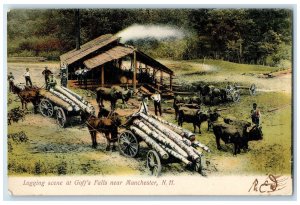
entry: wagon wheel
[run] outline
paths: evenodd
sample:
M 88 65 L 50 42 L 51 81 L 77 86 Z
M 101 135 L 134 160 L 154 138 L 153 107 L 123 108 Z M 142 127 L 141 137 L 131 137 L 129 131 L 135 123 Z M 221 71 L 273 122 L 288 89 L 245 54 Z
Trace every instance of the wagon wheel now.
M 127 131 L 122 132 L 119 136 L 118 141 L 119 150 L 121 153 L 122 154 L 128 157 L 134 157 L 138 154 L 139 148 L 139 144 L 138 140 L 135 135 L 131 132 L 126 130 Z
M 235 92 L 232 94 L 232 98 L 233 102 L 238 102 L 240 99 L 240 93 L 239 92 Z
M 249 89 L 250 95 L 255 95 L 256 93 L 256 85 L 255 84 L 251 84 L 250 88 Z
M 64 127 L 66 123 L 67 119 L 65 113 L 63 109 L 59 107 L 58 109 L 57 107 L 56 114 L 56 121 L 60 127 Z
M 161 165 L 160 158 L 156 151 L 152 150 L 151 150 L 149 151 L 148 151 L 147 155 L 147 159 L 146 163 L 147 167 L 150 171 L 152 175 L 157 176 L 159 176 L 161 172 L 161 167 L 162 169 Z
M 54 111 L 54 109 L 52 103 L 48 100 L 44 98 L 44 100 L 43 98 L 39 104 L 39 110 L 43 116 L 47 117 L 51 117 L 53 115 Z

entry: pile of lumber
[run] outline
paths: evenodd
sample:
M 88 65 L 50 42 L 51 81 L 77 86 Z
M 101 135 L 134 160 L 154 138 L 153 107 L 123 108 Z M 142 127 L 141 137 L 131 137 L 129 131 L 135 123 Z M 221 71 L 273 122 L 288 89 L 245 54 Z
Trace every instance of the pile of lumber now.
M 49 91 L 42 89 L 40 90 L 39 94 L 59 106 L 69 111 L 75 111 L 77 112 L 81 110 L 88 113 L 93 114 L 94 114 L 94 109 L 92 105 L 87 101 L 83 99 L 83 97 L 72 91 L 64 87 L 60 86 L 55 86 L 54 88 L 49 90 Z
M 210 149 L 208 147 L 197 141 L 191 141 L 195 137 L 194 133 L 182 128 L 175 125 L 156 116 L 148 114 L 145 107 L 142 102 L 142 109 L 138 112 L 132 115 L 131 121 L 127 125 L 130 131 L 141 138 L 147 145 L 156 151 L 160 155 L 162 159 L 167 160 L 171 156 L 188 165 L 195 165 L 201 163 L 201 157 L 203 157 L 202 151 L 210 152 Z

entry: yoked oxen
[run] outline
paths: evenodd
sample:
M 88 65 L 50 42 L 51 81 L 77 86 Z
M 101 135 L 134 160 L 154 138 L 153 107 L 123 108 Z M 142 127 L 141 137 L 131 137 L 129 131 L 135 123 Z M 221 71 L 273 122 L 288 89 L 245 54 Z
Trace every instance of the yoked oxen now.
M 254 125 L 249 127 L 248 124 L 243 127 L 241 132 L 241 128 L 238 126 L 228 124 L 224 123 L 213 123 L 213 131 L 216 138 L 216 143 L 219 150 L 221 149 L 220 143 L 220 139 L 221 139 L 227 144 L 231 143 L 234 144 L 234 156 L 238 153 L 240 153 L 240 149 L 248 149 L 248 143 L 249 141 L 253 141 L 262 140 L 263 138 L 262 128 L 260 126 Z
M 183 106 L 185 107 L 180 107 L 178 113 L 178 125 L 181 126 L 183 125 L 183 122 L 192 123 L 194 127 L 194 134 L 196 131 L 196 127 L 200 128 L 199 129 L 199 133 L 201 134 L 201 126 L 202 122 L 204 122 L 208 120 L 208 115 L 199 109 L 194 109 L 190 108 Z
M 118 99 L 122 99 L 123 105 L 127 106 L 126 105 L 126 102 L 132 97 L 133 93 L 134 92 L 130 89 L 125 90 L 122 88 L 118 86 L 112 86 L 111 88 L 107 88 L 101 87 L 97 88 L 96 92 L 97 94 L 97 98 L 96 98 L 98 105 L 104 107 L 103 102 L 103 100 L 110 101 L 111 105 L 111 109 L 114 110 L 116 106 L 116 103 Z

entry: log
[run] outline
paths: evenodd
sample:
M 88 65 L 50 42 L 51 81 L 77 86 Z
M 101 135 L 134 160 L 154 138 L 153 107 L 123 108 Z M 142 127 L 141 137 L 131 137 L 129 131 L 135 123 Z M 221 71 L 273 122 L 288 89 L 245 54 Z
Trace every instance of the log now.
M 74 92 L 69 89 L 65 87 L 61 86 L 62 90 L 63 89 L 75 97 L 79 100 L 83 102 L 85 102 L 83 97 Z
M 50 89 L 49 92 L 50 92 L 58 97 L 71 105 L 75 111 L 79 111 L 80 109 L 75 103 L 68 98 L 63 95 L 60 93 L 52 89 Z
M 201 152 L 193 147 L 193 151 L 200 157 L 204 156 L 203 155 L 202 152 Z
M 187 153 L 181 149 L 178 145 L 164 135 L 164 134 L 156 132 L 156 130 L 153 130 L 152 127 L 149 126 L 144 123 L 144 122 L 137 119 L 133 121 L 133 125 L 137 126 L 138 127 L 148 135 L 157 140 L 161 143 L 170 147 L 174 150 L 175 150 L 179 153 L 185 157 L 188 157 Z
M 193 163 L 191 162 L 183 156 L 179 154 L 175 151 L 169 148 L 164 145 L 161 145 L 163 149 L 164 149 L 171 155 L 176 158 L 180 160 L 187 165 L 191 165 Z
M 151 115 L 151 117 L 152 117 L 158 121 L 162 123 L 167 125 L 172 128 L 172 130 L 181 136 L 186 138 L 188 139 L 192 139 L 190 138 L 195 137 L 195 134 L 191 132 L 188 130 L 184 129 L 181 127 L 177 126 L 172 123 L 169 123 L 169 122 L 158 117 L 154 115 Z
M 211 152 L 210 148 L 198 141 L 194 141 L 192 144 L 192 146 L 200 147 L 201 148 L 207 152 L 209 152 L 207 153 Z
M 144 132 L 138 128 L 134 126 L 130 126 L 130 130 L 135 134 L 141 137 L 146 143 L 146 144 L 158 152 L 163 159 L 168 159 L 169 157 L 168 153 L 155 141 Z
M 47 99 L 49 99 L 49 100 L 57 105 L 58 105 L 66 110 L 71 111 L 73 110 L 72 106 L 68 103 L 56 96 L 48 91 L 44 89 L 40 89 L 39 94 L 40 95 Z
M 187 145 L 182 141 L 182 137 L 175 132 L 165 126 L 153 118 L 152 118 L 148 116 L 143 113 L 139 113 L 139 115 L 150 123 L 156 128 L 165 134 L 166 136 L 172 140 L 187 153 L 189 157 L 196 161 L 200 160 L 198 155 L 196 155 L 192 149 L 192 147 Z
M 81 101 L 79 100 L 71 94 L 65 90 L 60 86 L 55 86 L 54 89 L 55 90 L 60 93 L 64 95 L 71 100 L 80 107 L 80 109 L 89 113 L 92 114 L 93 110 L 88 106 Z

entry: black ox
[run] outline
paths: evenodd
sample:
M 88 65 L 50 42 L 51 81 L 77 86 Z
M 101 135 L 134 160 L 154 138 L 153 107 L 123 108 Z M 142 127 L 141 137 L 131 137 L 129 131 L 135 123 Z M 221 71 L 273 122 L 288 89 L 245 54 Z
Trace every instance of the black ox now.
M 259 126 L 255 125 L 251 127 L 252 126 L 245 125 L 242 129 L 238 126 L 222 123 L 220 124 L 213 124 L 213 131 L 216 138 L 216 143 L 219 150 L 221 149 L 220 143 L 220 139 L 222 139 L 225 143 L 226 144 L 230 144 L 230 143 L 234 144 L 234 156 L 238 153 L 240 153 L 240 149 L 248 149 L 248 142 L 251 141 L 255 141 L 262 140 L 263 138 L 262 128 Z

